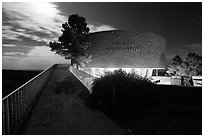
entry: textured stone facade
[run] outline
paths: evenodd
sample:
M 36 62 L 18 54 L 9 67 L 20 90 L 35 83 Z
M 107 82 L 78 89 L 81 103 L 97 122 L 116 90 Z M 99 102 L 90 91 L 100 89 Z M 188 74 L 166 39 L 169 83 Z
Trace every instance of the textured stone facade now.
M 165 56 L 166 44 L 165 39 L 161 36 L 157 34 L 151 33 L 145 33 L 133 31 L 121 30 L 114 30 L 112 31 L 108 31 L 93 33 L 89 35 L 90 47 L 88 50 L 88 54 L 92 54 L 92 61 L 86 65 L 86 67 L 109 68 L 164 68 L 165 66 Z

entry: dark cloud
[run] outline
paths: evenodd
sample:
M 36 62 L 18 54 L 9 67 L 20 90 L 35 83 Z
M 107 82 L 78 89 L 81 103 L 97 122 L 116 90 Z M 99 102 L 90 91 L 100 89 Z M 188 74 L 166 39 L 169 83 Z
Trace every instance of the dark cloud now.
M 23 40 L 20 41 L 7 39 L 3 39 L 3 44 L 13 44 L 13 43 L 17 45 L 17 46 L 21 45 L 33 47 L 31 46 L 43 46 L 47 45 L 48 47 L 48 43 L 42 41 L 38 41 L 34 40 L 31 38 L 27 38 L 20 36 L 18 38 Z

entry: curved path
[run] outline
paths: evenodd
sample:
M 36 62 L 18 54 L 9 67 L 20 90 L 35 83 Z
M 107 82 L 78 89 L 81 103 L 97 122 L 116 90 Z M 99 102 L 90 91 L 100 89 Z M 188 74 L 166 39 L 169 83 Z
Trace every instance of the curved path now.
M 125 134 L 125 131 L 119 127 L 112 121 L 105 116 L 105 115 L 98 111 L 93 111 L 86 107 L 83 102 L 81 98 L 77 95 L 82 92 L 88 92 L 86 88 L 76 78 L 70 71 L 68 71 L 66 67 L 58 67 L 54 72 L 48 83 L 44 89 L 40 98 L 33 110 L 26 128 L 22 134 L 33 135 L 110 135 Z

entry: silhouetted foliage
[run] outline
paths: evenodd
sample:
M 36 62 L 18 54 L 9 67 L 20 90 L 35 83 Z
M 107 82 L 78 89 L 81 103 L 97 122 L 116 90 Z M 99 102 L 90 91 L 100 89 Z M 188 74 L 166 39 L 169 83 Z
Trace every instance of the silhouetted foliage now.
M 128 75 L 125 71 L 119 70 L 117 70 L 113 72 L 108 72 L 103 76 L 99 78 L 96 78 L 93 82 L 92 92 L 88 99 L 87 105 L 88 104 L 92 108 L 100 108 L 103 112 L 107 113 L 111 113 L 108 115 L 116 115 L 114 114 L 121 110 L 123 111 L 121 115 L 126 111 L 123 110 L 118 108 L 122 108 L 124 109 L 128 106 L 130 107 L 136 103 L 136 105 L 140 104 L 141 105 L 147 105 L 149 102 L 145 99 L 141 99 L 141 96 L 145 96 L 146 92 L 145 93 L 145 88 L 154 84 L 150 82 L 147 78 L 144 78 L 134 73 L 129 73 Z
M 121 70 L 118 70 L 114 72 L 108 72 L 100 78 L 96 78 L 93 83 L 92 93 L 88 96 L 86 104 L 89 107 L 94 110 L 99 110 L 105 113 L 109 117 L 113 120 L 119 125 L 124 128 L 128 128 L 132 134 L 189 134 L 200 134 L 202 127 L 202 87 L 187 87 L 183 86 L 163 85 L 157 85 L 152 83 L 147 79 L 142 77 L 135 74 L 128 74 Z
M 180 83 L 183 83 L 182 85 L 184 85 L 184 82 L 183 82 L 184 80 L 189 81 L 190 85 L 193 86 L 192 77 L 193 76 L 197 76 L 202 75 L 202 57 L 198 55 L 195 53 L 189 53 L 184 60 L 179 56 L 178 55 L 173 58 L 173 63 L 170 65 L 168 67 L 167 73 L 171 75 L 172 76 L 176 76 L 181 77 L 182 82 Z M 188 82 L 185 82 L 186 85 L 189 85 Z
M 178 55 L 177 55 L 173 58 L 174 64 L 179 65 L 181 65 L 182 61 L 182 58 Z
M 84 63 L 88 62 L 91 60 L 91 56 L 86 53 L 87 48 L 88 50 L 89 44 L 87 40 L 87 34 L 89 34 L 89 30 L 91 30 L 87 27 L 87 23 L 85 22 L 85 18 L 77 15 L 78 14 L 74 14 L 69 16 L 68 22 L 66 22 L 63 24 L 62 25 L 62 35 L 59 37 L 57 42 L 55 41 L 51 41 L 50 43 L 51 51 L 53 51 L 57 54 L 65 58 L 66 59 L 71 59 L 71 65 L 72 65 L 76 64 L 77 66 L 80 65 L 84 66 Z

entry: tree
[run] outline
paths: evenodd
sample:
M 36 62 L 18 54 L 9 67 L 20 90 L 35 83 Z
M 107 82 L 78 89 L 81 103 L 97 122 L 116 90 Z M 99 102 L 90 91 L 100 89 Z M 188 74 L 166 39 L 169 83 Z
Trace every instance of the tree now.
M 68 21 L 63 24 L 62 25 L 62 35 L 59 37 L 57 42 L 55 41 L 51 41 L 50 43 L 51 51 L 52 51 L 66 59 L 71 59 L 71 64 L 73 67 L 74 63 L 77 67 L 77 69 L 79 65 L 82 66 L 86 63 L 90 61 L 91 61 L 91 56 L 86 53 L 86 51 L 89 47 L 89 43 L 87 39 L 87 35 L 89 34 L 89 30 L 91 30 L 87 27 L 87 23 L 85 22 L 85 18 L 77 15 L 78 14 L 74 14 L 69 16 Z
M 176 76 L 181 77 L 181 83 L 182 85 L 186 84 L 189 85 L 183 81 L 188 81 L 192 87 L 193 85 L 192 76 L 198 76 L 202 75 L 202 57 L 198 55 L 195 53 L 189 53 L 184 60 L 179 56 L 178 55 L 173 58 L 173 63 L 170 65 L 168 67 L 167 73 L 171 75 L 172 76 Z
M 178 55 L 177 55 L 173 58 L 174 64 L 179 65 L 183 64 L 182 63 L 182 58 Z

